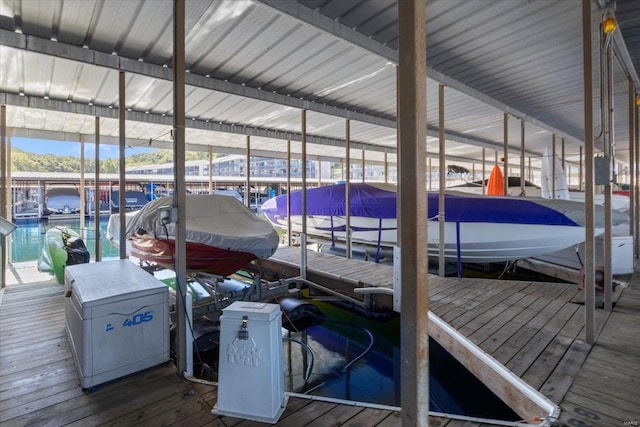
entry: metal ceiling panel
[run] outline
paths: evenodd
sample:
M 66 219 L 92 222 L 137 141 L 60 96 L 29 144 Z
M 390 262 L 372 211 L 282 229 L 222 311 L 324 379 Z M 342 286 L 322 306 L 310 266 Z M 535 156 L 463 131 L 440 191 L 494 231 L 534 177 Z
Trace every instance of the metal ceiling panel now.
M 615 13 L 618 19 L 618 23 L 629 53 L 635 68 L 636 75 L 640 75 L 640 9 L 637 0 L 617 0 Z
M 447 76 L 568 134 L 579 140 L 583 137 L 582 29 L 574 23 L 581 21 L 581 0 L 569 0 L 558 2 L 518 0 L 502 1 L 428 0 L 427 5 L 427 64 Z M 395 2 L 355 1 L 339 6 L 333 1 L 298 0 L 303 4 L 328 17 L 395 49 L 397 45 L 397 16 L 391 12 L 396 6 Z M 632 23 L 640 20 L 640 3 L 622 0 L 616 10 L 625 38 L 630 37 L 632 47 L 635 28 Z M 448 112 L 447 129 L 455 130 L 457 123 L 465 123 L 465 116 L 475 123 L 483 115 L 476 110 L 471 114 L 461 110 L 459 114 L 447 106 Z M 434 123 L 432 107 L 437 100 L 437 92 L 429 90 L 428 100 L 430 108 L 428 117 L 429 123 Z M 597 29 L 603 13 L 594 1 L 593 10 L 593 27 Z M 598 57 L 598 31 L 593 31 L 594 59 Z M 498 141 L 503 138 L 497 134 L 485 133 L 482 137 Z M 619 126 L 623 129 L 629 125 L 620 120 Z M 596 80 L 596 95 L 599 84 Z
M 335 24 L 335 34 L 266 4 L 244 0 L 188 0 L 187 5 L 187 66 L 192 74 L 233 82 L 268 93 L 293 97 L 311 106 L 326 104 L 393 121 L 395 117 L 396 71 L 389 59 L 350 40 L 344 30 L 354 30 L 395 50 L 397 41 L 397 3 L 392 0 L 297 0 L 300 5 L 318 16 L 328 16 Z M 427 5 L 427 62 L 433 69 L 530 117 L 581 140 L 583 131 L 581 27 L 574 24 L 581 19 L 580 0 L 549 2 L 545 0 L 496 0 L 492 1 L 428 0 Z M 114 61 L 125 59 L 170 67 L 172 52 L 172 0 L 113 0 L 70 0 L 49 2 L 46 8 L 33 1 L 13 0 L 4 2 L 0 14 L 0 28 L 76 47 L 86 47 L 93 52 L 115 53 Z M 0 94 L 18 94 L 86 105 L 118 107 L 118 68 L 106 68 L 61 57 L 29 52 L 26 47 L 13 48 L 10 40 L 6 46 L 0 43 Z M 275 103 L 267 97 L 258 99 L 192 86 L 187 88 L 187 116 L 195 121 L 229 124 L 254 129 L 299 132 L 300 109 Z M 455 141 L 467 137 L 475 144 L 500 148 L 503 136 L 502 111 L 449 86 L 445 91 L 445 128 Z M 170 81 L 128 72 L 126 76 L 126 106 L 133 112 L 172 115 L 172 87 Z M 93 121 L 85 116 L 72 119 L 71 114 L 29 109 L 21 114 L 11 112 L 12 122 L 39 129 L 92 133 Z M 395 129 L 352 120 L 352 140 L 395 149 Z M 308 134 L 339 140 L 344 139 L 344 118 L 308 111 Z M 628 145 L 626 76 L 616 71 L 616 139 L 619 146 Z M 621 31 L 630 38 L 629 53 L 637 61 L 633 38 L 640 9 L 637 2 L 618 0 Z M 532 154 L 541 153 L 551 140 L 551 133 L 528 123 L 525 127 L 526 151 Z M 437 128 L 437 82 L 428 79 L 428 119 L 431 135 Z M 167 127 L 145 122 L 127 125 L 128 136 L 145 139 Z M 509 118 L 509 151 L 520 152 L 520 117 Z M 236 150 L 244 144 L 242 135 L 201 139 L 223 141 Z M 103 132 L 108 135 L 118 135 L 114 119 L 104 119 Z M 446 153 L 464 156 L 460 147 L 448 140 Z M 594 2 L 593 20 L 596 28 L 602 13 Z M 480 155 L 479 147 L 468 147 L 466 157 Z M 567 152 L 578 153 L 578 144 L 567 141 Z M 597 57 L 598 35 L 594 32 L 594 49 Z M 275 146 L 273 139 L 265 138 L 264 146 Z

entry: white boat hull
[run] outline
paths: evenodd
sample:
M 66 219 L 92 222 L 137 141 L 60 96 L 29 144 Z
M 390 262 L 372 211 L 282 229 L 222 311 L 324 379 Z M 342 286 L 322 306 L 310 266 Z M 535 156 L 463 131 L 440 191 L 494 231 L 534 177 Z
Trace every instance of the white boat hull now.
M 558 226 L 505 223 L 463 222 L 459 224 L 460 256 L 462 262 L 475 263 L 485 263 L 526 258 L 558 251 L 584 241 L 586 230 L 582 227 L 557 225 Z M 382 219 L 362 217 L 351 217 L 352 243 L 366 244 L 374 246 L 391 247 L 397 244 L 396 219 Z M 346 220 L 342 217 L 307 216 L 307 234 L 324 239 L 345 242 L 345 231 L 336 231 L 332 234 L 331 229 L 344 228 Z M 458 259 L 456 223 L 446 222 L 445 227 L 445 240 L 444 253 L 447 260 L 454 261 Z M 439 253 L 439 221 L 428 221 L 428 256 L 437 257 Z M 292 233 L 302 233 L 302 216 L 291 216 Z M 287 228 L 286 220 L 278 224 L 282 227 Z M 602 229 L 596 229 L 596 234 L 602 233 Z

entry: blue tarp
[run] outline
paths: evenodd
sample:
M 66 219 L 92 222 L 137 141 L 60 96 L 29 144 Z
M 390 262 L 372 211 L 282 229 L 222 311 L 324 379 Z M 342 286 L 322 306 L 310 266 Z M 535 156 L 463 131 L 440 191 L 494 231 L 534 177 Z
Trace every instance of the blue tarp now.
M 575 226 L 580 225 L 565 214 L 566 210 L 558 210 L 558 201 L 550 201 L 554 208 L 545 206 L 543 200 L 528 200 L 521 198 L 481 196 L 458 194 L 445 194 L 445 221 L 450 222 L 482 222 L 557 225 Z M 395 185 L 374 185 L 363 183 L 350 183 L 351 215 L 355 216 L 375 218 L 396 218 L 396 196 Z M 307 214 L 321 216 L 346 216 L 345 184 L 336 184 L 307 190 Z M 287 215 L 287 195 L 281 195 L 262 204 L 262 211 L 273 220 L 276 216 L 282 218 Z M 428 218 L 436 219 L 439 210 L 437 193 L 428 193 Z M 301 191 L 291 192 L 291 215 L 301 215 Z M 570 205 L 571 209 L 577 206 Z

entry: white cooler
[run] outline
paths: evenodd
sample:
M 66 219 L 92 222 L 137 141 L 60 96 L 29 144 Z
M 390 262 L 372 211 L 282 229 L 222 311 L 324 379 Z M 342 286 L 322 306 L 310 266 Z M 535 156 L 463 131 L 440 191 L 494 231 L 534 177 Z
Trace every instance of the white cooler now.
M 117 260 L 96 263 L 73 265 L 65 267 L 65 284 L 67 288 L 65 303 L 66 328 L 79 378 L 81 387 L 86 389 L 169 361 L 169 315 L 167 286 L 128 260 Z

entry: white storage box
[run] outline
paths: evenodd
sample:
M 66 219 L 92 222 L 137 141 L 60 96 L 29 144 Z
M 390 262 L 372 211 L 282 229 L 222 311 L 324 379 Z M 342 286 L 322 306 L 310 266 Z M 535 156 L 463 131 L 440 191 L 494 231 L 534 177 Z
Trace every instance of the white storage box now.
M 167 286 L 128 260 L 118 260 L 68 266 L 65 270 L 65 283 L 67 290 L 65 305 L 66 327 L 81 387 L 85 389 L 169 361 L 169 315 Z
M 633 247 L 633 236 L 612 236 L 612 247 L 611 251 L 612 259 L 612 264 L 611 266 L 613 275 L 621 275 L 632 274 L 634 270 Z M 604 238 L 600 235 L 596 240 L 596 265 L 604 265 L 604 260 L 603 256 L 604 252 Z
M 276 304 L 237 301 L 225 308 L 221 317 L 220 348 L 218 375 L 218 398 L 216 407 L 212 411 L 213 413 L 263 422 L 276 423 L 285 408 L 288 399 L 284 391 L 284 376 L 282 342 L 282 323 L 280 306 Z

